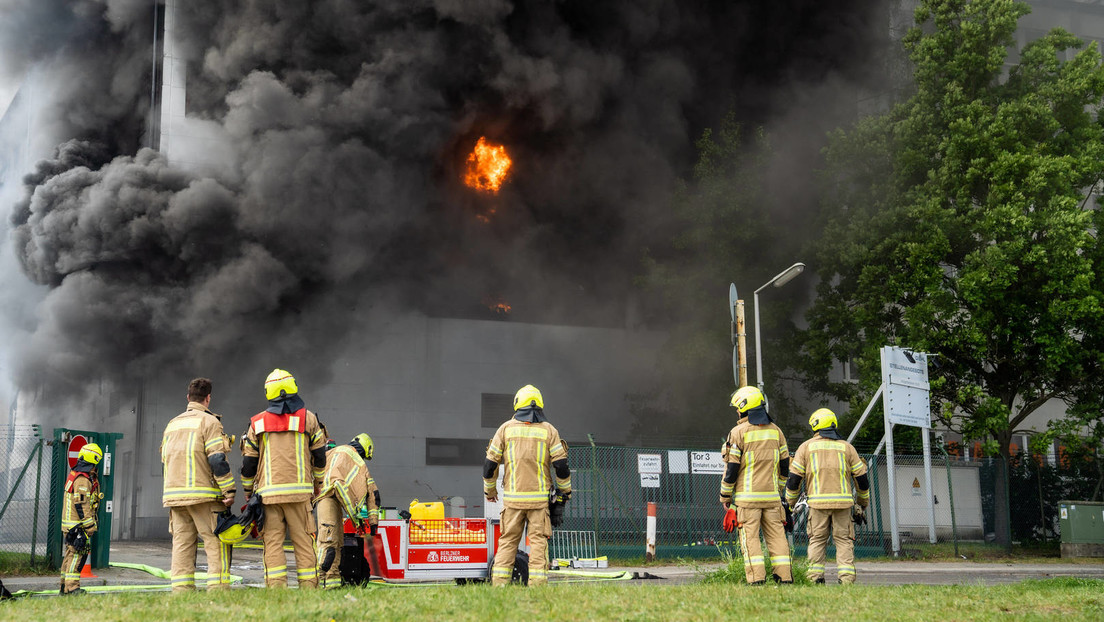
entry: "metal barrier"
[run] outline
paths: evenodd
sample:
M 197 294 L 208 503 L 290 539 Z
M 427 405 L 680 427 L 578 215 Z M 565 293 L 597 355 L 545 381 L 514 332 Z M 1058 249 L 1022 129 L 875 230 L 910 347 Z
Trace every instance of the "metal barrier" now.
M 549 544 L 549 559 L 561 559 L 566 560 L 577 559 L 591 559 L 597 557 L 595 535 L 593 531 L 572 531 L 555 529 Z
M 3 557 L 3 567 L 13 569 L 47 563 L 47 534 L 50 521 L 50 456 L 42 457 L 49 442 L 44 438 L 39 425 L 15 425 L 0 429 L 0 449 L 5 455 L 0 467 L 0 553 Z

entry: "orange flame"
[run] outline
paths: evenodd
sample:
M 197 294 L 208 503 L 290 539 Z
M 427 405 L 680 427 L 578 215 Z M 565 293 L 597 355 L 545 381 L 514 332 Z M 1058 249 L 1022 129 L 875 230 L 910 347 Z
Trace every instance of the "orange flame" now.
M 493 311 L 497 314 L 503 315 L 507 315 L 512 311 L 512 307 L 510 304 L 500 297 L 491 298 L 484 298 L 484 303 L 489 310 Z
M 504 146 L 488 143 L 485 138 L 481 136 L 467 160 L 467 170 L 464 181 L 467 186 L 480 191 L 497 193 L 505 180 L 512 165 L 512 161 L 507 154 Z

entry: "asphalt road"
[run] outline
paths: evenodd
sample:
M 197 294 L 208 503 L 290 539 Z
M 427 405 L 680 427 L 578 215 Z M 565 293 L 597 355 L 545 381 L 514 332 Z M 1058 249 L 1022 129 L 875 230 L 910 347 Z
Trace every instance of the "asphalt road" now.
M 1075 577 L 1104 579 L 1104 560 L 1081 563 L 1049 563 L 1033 564 L 1005 563 L 888 561 L 864 562 L 860 560 L 856 564 L 859 583 L 870 585 L 892 585 L 923 584 L 927 585 L 978 584 L 989 585 L 1015 583 L 1027 579 L 1042 579 L 1058 577 Z M 164 569 L 170 568 L 171 551 L 169 541 L 114 542 L 111 554 L 112 561 L 144 564 Z M 619 583 L 623 585 L 633 584 L 642 586 L 693 582 L 699 578 L 698 571 L 687 566 L 669 565 L 640 567 L 610 568 L 602 572 L 622 570 L 655 579 Z M 161 584 L 166 582 L 141 571 L 117 568 L 94 570 L 98 578 L 82 580 L 84 586 Z M 263 586 L 263 568 L 260 549 L 236 549 L 232 560 L 231 573 L 243 577 L 243 585 Z M 58 587 L 58 577 L 2 577 L 9 590 L 52 590 Z M 288 552 L 289 577 L 294 577 L 294 559 Z M 830 562 L 827 580 L 831 583 L 835 581 L 834 567 Z M 204 556 L 200 550 L 198 570 L 204 570 Z M 700 567 L 706 571 L 716 568 L 720 564 L 706 564 Z M 555 571 L 551 573 L 552 581 L 557 580 Z

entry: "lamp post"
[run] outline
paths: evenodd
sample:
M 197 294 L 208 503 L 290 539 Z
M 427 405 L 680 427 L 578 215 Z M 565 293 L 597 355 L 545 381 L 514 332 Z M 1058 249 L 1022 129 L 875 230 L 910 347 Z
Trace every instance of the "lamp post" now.
M 756 361 L 756 375 L 758 388 L 762 391 L 764 386 L 762 368 L 760 319 L 758 301 L 758 293 L 769 286 L 781 287 L 800 274 L 805 269 L 805 264 L 801 262 L 797 262 L 754 291 L 753 297 L 755 321 Z

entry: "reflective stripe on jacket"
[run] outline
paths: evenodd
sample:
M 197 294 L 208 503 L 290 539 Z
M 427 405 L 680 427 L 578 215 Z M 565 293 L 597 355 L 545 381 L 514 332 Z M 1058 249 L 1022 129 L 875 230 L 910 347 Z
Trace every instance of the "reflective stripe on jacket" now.
M 321 486 L 326 466 L 315 468 L 312 464 L 311 452 L 325 446 L 326 438 L 314 413 L 304 408 L 289 415 L 275 415 L 263 412 L 253 417 L 242 443 L 243 456 L 258 458 L 258 469 L 254 478 L 243 478 L 243 486 L 247 492 L 262 495 L 264 503 L 287 503 L 311 500 L 316 482 Z M 282 423 L 273 417 L 282 417 L 288 420 Z
M 208 457 L 217 453 L 229 454 L 230 442 L 217 415 L 209 411 L 200 403 L 190 402 L 186 411 L 170 421 L 164 431 L 161 446 L 161 459 L 163 466 L 163 507 L 186 506 L 218 499 L 235 489 L 235 482 L 231 472 L 218 477 L 213 474 Z
M 92 508 L 92 495 L 94 491 L 94 486 L 90 478 L 84 474 L 71 471 L 65 485 L 63 500 L 61 527 L 62 533 L 66 533 L 75 526 L 80 525 L 84 527 L 85 531 L 94 531 L 97 525 L 95 513 Z
M 791 466 L 791 472 L 803 477 L 807 499 L 810 507 L 821 509 L 841 509 L 850 507 L 854 503 L 853 496 L 855 490 L 852 486 L 852 479 L 867 473 L 867 467 L 851 444 L 844 440 L 826 439 L 817 434 L 802 444 L 795 453 Z M 868 497 L 870 490 L 860 491 L 858 495 Z M 788 494 L 795 498 L 797 494 L 791 490 Z
M 779 470 L 779 461 L 789 458 L 785 437 L 780 428 L 774 424 L 756 425 L 750 423 L 747 418 L 743 418 L 731 429 L 722 452 L 724 463 L 739 463 L 736 482 L 730 487 L 724 483 L 723 474 L 721 481 L 721 495 L 732 494 L 734 504 L 744 507 L 771 507 L 781 504 L 780 492 L 785 485 Z
M 504 506 L 516 509 L 532 509 L 548 506 L 554 478 L 558 487 L 564 490 L 570 490 L 570 478 L 555 478 L 552 462 L 567 458 L 566 446 L 562 441 L 556 428 L 546 421 L 538 423 L 528 423 L 511 419 L 499 427 L 489 443 L 486 459 L 503 465 L 503 490 L 501 495 Z M 492 477 L 484 480 L 484 492 L 496 489 L 497 466 Z

